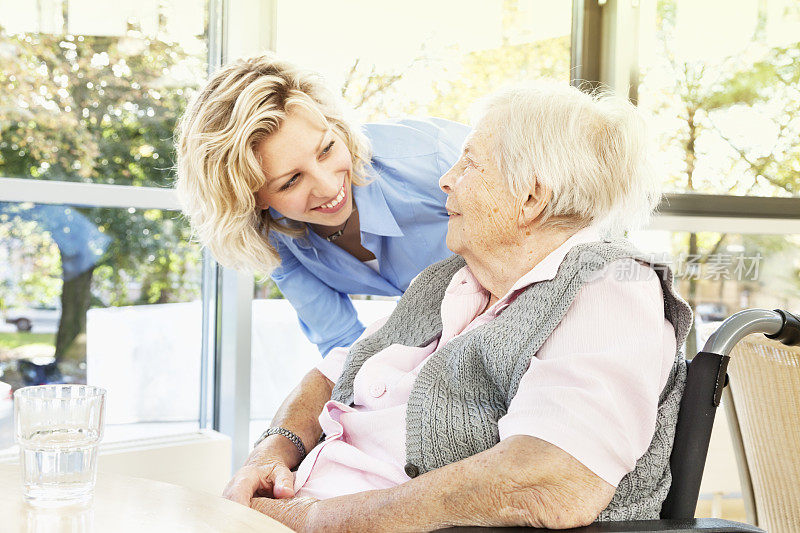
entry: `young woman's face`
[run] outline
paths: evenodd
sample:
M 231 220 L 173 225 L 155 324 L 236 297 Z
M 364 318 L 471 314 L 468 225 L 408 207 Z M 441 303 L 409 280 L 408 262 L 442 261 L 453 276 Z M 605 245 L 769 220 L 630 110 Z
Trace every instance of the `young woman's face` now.
M 323 226 L 338 226 L 344 223 L 352 212 L 352 192 L 351 187 L 352 157 L 342 138 L 319 122 L 316 116 L 302 107 L 295 107 L 287 115 L 279 130 L 256 145 L 255 150 L 266 177 L 266 184 L 256 192 L 256 205 L 262 209 L 271 207 L 290 219 Z

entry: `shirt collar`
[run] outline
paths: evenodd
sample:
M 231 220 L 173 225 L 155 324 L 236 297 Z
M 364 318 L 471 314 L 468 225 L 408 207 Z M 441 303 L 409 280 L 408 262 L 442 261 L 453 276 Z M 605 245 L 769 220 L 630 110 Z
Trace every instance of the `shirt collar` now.
M 566 256 L 572 248 L 578 245 L 601 240 L 598 230 L 591 226 L 580 230 L 573 235 L 520 278 L 510 289 L 509 294 L 524 288 L 534 283 L 553 279 L 557 273 L 558 269 Z
M 485 312 L 496 316 L 512 302 L 521 290 L 534 283 L 553 279 L 565 257 L 571 249 L 578 245 L 601 240 L 600 232 L 594 227 L 591 226 L 578 231 L 557 248 L 550 253 L 517 281 L 503 298 L 499 300 Z M 460 291 L 475 290 L 476 284 L 481 290 L 485 290 L 469 270 L 468 265 L 461 269 L 469 272 L 459 272 L 453 279 L 457 283 L 452 283 L 448 290 L 455 290 L 455 286 L 462 285 Z
M 362 186 L 353 186 L 353 197 L 359 211 L 359 223 L 361 231 L 377 235 L 392 237 L 400 237 L 404 235 L 388 205 L 381 186 L 381 178 L 370 168 L 371 172 L 367 178 L 372 181 Z

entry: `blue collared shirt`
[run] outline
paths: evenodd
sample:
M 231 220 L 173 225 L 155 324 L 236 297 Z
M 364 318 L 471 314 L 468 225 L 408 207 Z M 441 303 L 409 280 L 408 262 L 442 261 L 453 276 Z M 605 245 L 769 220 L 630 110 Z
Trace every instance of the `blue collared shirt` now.
M 296 310 L 302 330 L 310 341 L 316 343 L 323 357 L 334 347 L 351 345 L 364 330 L 348 294 L 399 296 L 405 291 L 413 278 L 426 267 L 451 255 L 445 244 L 448 220 L 445 208 L 446 195 L 439 187 L 438 180 L 457 160 L 469 128 L 454 122 L 432 119 L 406 119 L 395 122 L 365 125 L 365 133 L 371 142 L 373 155 L 367 185 L 353 187 L 353 198 L 358 208 L 362 246 L 375 254 L 380 274 L 340 248 L 309 230 L 306 238 L 297 239 L 275 232 L 271 232 L 271 240 L 281 257 L 281 265 L 270 276 Z

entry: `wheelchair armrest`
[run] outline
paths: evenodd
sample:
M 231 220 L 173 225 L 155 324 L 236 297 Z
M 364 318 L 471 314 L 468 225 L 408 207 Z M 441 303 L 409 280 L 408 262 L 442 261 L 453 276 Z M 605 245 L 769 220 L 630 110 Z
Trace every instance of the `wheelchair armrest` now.
M 708 518 L 699 518 L 683 520 L 646 520 L 611 522 L 596 522 L 587 526 L 563 530 L 555 530 L 535 528 L 513 527 L 459 527 L 439 530 L 456 533 L 486 533 L 518 531 L 524 531 L 528 533 L 616 533 L 647 532 L 678 533 L 699 531 L 706 533 L 765 533 L 764 530 L 751 525 L 727 520 Z

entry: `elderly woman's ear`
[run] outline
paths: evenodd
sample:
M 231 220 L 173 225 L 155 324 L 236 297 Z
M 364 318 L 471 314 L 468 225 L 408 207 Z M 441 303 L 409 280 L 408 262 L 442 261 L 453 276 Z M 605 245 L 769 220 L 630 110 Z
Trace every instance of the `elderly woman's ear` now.
M 551 202 L 553 193 L 550 188 L 536 180 L 534 184 L 533 188 L 523 200 L 522 206 L 519 217 L 519 227 L 526 227 L 539 221 L 547 206 Z

